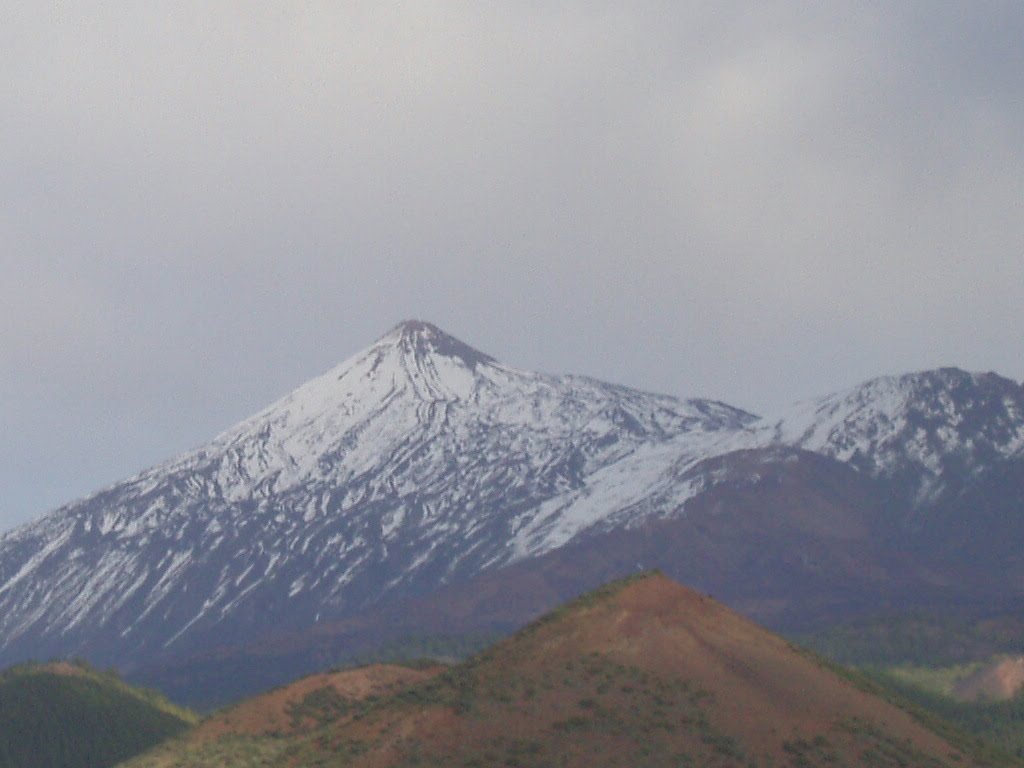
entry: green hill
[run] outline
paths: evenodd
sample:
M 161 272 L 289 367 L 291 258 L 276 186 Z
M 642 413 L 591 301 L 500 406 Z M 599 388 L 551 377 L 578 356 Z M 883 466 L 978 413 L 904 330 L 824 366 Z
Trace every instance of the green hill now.
M 112 673 L 99 672 L 82 663 L 21 664 L 0 673 L 0 768 L 105 768 L 139 753 L 184 730 L 196 721 L 188 711 L 176 707 L 157 694 L 128 686 Z

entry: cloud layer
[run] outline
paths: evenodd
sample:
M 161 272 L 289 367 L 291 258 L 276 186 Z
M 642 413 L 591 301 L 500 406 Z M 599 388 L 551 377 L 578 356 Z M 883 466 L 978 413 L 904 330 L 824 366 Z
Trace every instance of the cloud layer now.
M 880 374 L 950 364 L 1024 377 L 1020 308 L 1024 302 L 1024 47 L 1024 9 L 1016 2 L 807 4 L 723 2 L 683 11 L 678 3 L 184 3 L 7 4 L 0 27 L 0 143 L 0 352 L 2 528 L 197 443 L 367 344 L 403 317 L 424 317 L 513 365 L 589 374 L 649 389 L 715 397 L 758 411 Z

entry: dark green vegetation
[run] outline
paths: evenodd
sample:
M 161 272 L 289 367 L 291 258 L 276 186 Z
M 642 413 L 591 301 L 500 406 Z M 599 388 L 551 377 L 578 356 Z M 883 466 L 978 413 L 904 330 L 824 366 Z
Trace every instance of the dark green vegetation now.
M 60 663 L 48 665 L 21 665 L 0 673 L 0 768 L 100 768 L 111 766 L 187 729 L 195 720 L 191 714 L 172 705 L 156 693 L 127 686 L 113 673 L 99 672 L 83 664 Z
M 886 695 L 904 700 L 1003 751 L 1024 758 L 1024 693 L 1009 700 L 972 702 L 957 700 L 952 693 L 953 683 L 999 654 L 1021 654 L 1024 650 L 1024 620 L 1018 615 L 1006 614 L 976 618 L 916 613 L 864 619 L 836 626 L 798 639 L 804 645 L 833 660 L 854 665 Z
M 917 613 L 873 617 L 836 625 L 812 634 L 794 637 L 800 644 L 841 663 L 856 665 L 900 665 L 911 664 L 933 667 L 943 667 L 986 659 L 1000 653 L 1024 653 L 1024 620 L 1018 615 L 1000 615 L 982 618 L 973 618 Z
M 1024 692 L 1009 700 L 997 702 L 965 702 L 910 681 L 904 676 L 890 669 L 869 667 L 862 670 L 863 674 L 885 691 L 911 702 L 918 707 L 981 739 L 988 745 L 1024 759 Z
M 972 755 L 981 763 L 992 765 L 1020 765 L 1020 757 L 1009 743 L 991 738 L 992 734 L 976 727 L 981 721 L 962 718 L 957 715 L 982 706 L 957 701 L 908 682 L 892 672 L 876 667 L 855 668 L 842 665 L 818 655 L 812 651 L 803 648 L 801 652 L 863 691 L 909 714 L 917 721 L 946 740 L 957 749 Z
M 681 680 L 662 680 L 637 667 L 618 664 L 596 653 L 578 660 L 550 662 L 541 666 L 537 677 L 507 680 L 484 665 L 473 665 L 451 671 L 425 689 L 409 693 L 411 702 L 440 705 L 475 723 L 516 723 L 535 707 L 551 715 L 544 728 L 531 732 L 514 728 L 510 734 L 492 726 L 485 737 L 449 746 L 442 754 L 426 737 L 408 744 L 399 766 L 444 765 L 450 756 L 460 765 L 502 765 L 543 766 L 575 758 L 596 766 L 620 764 L 625 755 L 641 755 L 650 766 L 687 764 L 724 765 L 747 757 L 739 741 L 711 723 L 708 711 L 714 696 Z M 679 736 L 684 733 L 694 745 L 685 750 L 678 747 Z M 554 707 L 552 699 L 565 703 Z
M 434 661 L 454 662 L 466 659 L 501 639 L 502 634 L 491 633 L 470 633 L 460 636 L 438 635 L 409 635 L 386 642 L 370 650 L 358 653 L 346 660 L 345 667 L 384 663 L 414 663 Z

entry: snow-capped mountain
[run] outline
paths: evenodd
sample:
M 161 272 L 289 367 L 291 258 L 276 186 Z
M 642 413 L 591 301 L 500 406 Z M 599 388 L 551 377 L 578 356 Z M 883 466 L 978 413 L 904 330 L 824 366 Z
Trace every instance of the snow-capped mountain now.
M 935 502 L 946 492 L 961 490 L 966 481 L 983 473 L 999 462 L 1024 456 L 1024 387 L 993 373 L 975 374 L 952 368 L 873 379 L 851 390 L 796 405 L 781 415 L 761 420 L 760 428 L 766 430 L 774 442 L 820 453 L 852 465 L 861 471 L 888 481 L 904 493 L 916 508 Z
M 0 644 L 9 653 L 101 653 L 115 647 L 119 658 L 183 647 L 202 637 L 228 641 L 280 623 L 297 624 L 349 613 L 389 596 L 422 593 L 461 576 L 550 550 L 641 496 L 682 448 L 707 444 L 752 422 L 753 416 L 720 403 L 647 394 L 581 377 L 540 375 L 507 367 L 426 323 L 406 321 L 371 346 L 201 448 L 55 512 L 0 539 Z
M 764 419 L 718 402 L 650 394 L 581 377 L 545 375 L 511 368 L 422 321 L 401 324 L 366 349 L 205 445 L 0 537 L 0 661 L 76 654 L 127 668 L 155 656 L 179 656 L 216 645 L 243 643 L 271 630 L 298 629 L 351 617 L 510 568 L 521 569 L 583 542 L 591 562 L 623 537 L 660 523 L 689 519 L 665 535 L 658 557 L 687 557 L 687 574 L 700 574 L 701 557 L 736 581 L 748 573 L 781 585 L 805 579 L 824 560 L 842 561 L 843 537 L 816 545 L 833 521 L 868 542 L 881 510 L 894 525 L 937 500 L 971 487 L 995 465 L 1020 460 L 1024 446 L 1024 390 L 999 376 L 943 370 L 874 381 Z M 752 511 L 765 478 L 773 479 L 770 531 Z M 876 583 L 887 566 L 886 554 L 867 542 L 864 551 Z M 865 511 L 878 486 L 891 502 Z M 852 560 L 831 584 L 861 570 Z M 630 552 L 648 551 L 633 539 Z

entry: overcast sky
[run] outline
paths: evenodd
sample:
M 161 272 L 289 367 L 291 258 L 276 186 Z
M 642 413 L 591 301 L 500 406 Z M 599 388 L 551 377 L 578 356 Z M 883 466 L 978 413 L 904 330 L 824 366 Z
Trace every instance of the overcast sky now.
M 949 364 L 1024 378 L 1024 3 L 994 2 L 434 3 L 257 2 L 65 3 L 7 0 L 0 14 L 0 530 L 197 444 L 360 349 L 405 317 L 425 318 L 509 364 L 555 372 L 574 372 L 683 396 L 710 396 L 759 412 L 876 376 Z

